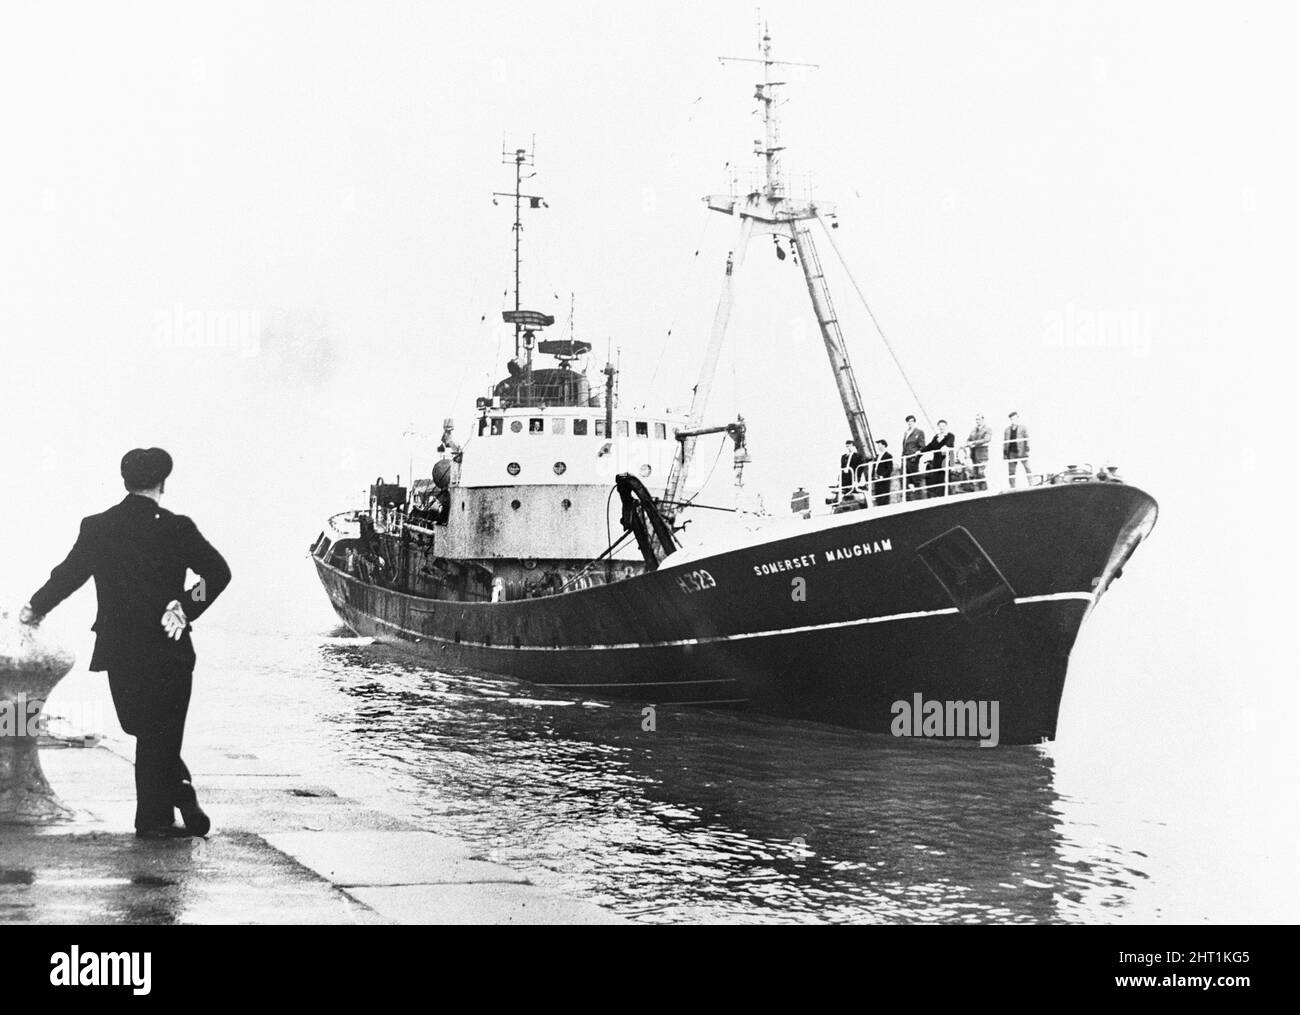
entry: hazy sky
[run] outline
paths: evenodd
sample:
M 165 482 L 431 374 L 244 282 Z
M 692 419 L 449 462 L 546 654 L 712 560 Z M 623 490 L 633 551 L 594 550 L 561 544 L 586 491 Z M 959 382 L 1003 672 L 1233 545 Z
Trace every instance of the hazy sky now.
M 756 55 L 755 7 L 744 3 L 6 4 L 0 17 L 0 249 L 4 519 L 14 545 L 2 581 L 8 604 L 20 603 L 70 544 L 79 517 L 119 499 L 117 460 L 128 446 L 159 443 L 177 457 L 167 504 L 192 515 L 231 558 L 236 574 L 226 621 L 307 600 L 313 619 L 326 613 L 302 554 L 326 514 L 352 505 L 373 476 L 428 468 L 431 445 L 400 437 L 410 426 L 435 435 L 448 414 L 467 432 L 473 401 L 501 371 L 499 314 L 511 276 L 509 212 L 490 198 L 511 183 L 500 149 L 536 137 L 538 176 L 527 185 L 550 203 L 526 218 L 525 303 L 565 318 L 574 293 L 578 337 L 621 350 L 624 404 L 686 405 L 737 222 L 706 211 L 699 199 L 752 167 L 754 67 L 718 64 L 717 55 Z M 1281 5 L 1153 3 L 798 3 L 766 5 L 779 54 L 822 66 L 792 73 L 782 110 L 790 185 L 839 203 L 838 243 L 933 417 L 946 416 L 962 434 L 980 409 L 999 427 L 1015 407 L 1032 430 L 1040 464 L 1110 460 L 1162 502 L 1161 524 L 1093 622 L 1098 665 L 1141 658 L 1166 701 L 1182 719 L 1209 709 L 1276 719 L 1275 694 L 1293 694 L 1294 661 L 1279 650 L 1290 590 L 1280 586 L 1295 547 L 1281 529 L 1292 363 L 1295 211 L 1293 28 Z M 777 509 L 797 484 L 816 491 L 831 479 L 845 427 L 799 271 L 758 239 L 746 264 L 711 419 L 743 412 L 751 424 L 752 482 Z M 828 245 L 821 249 L 875 428 L 896 445 L 911 402 Z M 189 314 L 248 329 L 238 347 L 187 347 Z

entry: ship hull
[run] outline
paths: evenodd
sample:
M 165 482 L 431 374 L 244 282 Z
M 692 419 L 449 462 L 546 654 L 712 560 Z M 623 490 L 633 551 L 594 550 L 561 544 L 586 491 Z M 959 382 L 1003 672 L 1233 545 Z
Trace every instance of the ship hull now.
M 1123 484 L 1083 483 L 894 506 L 877 512 L 855 512 L 720 550 L 612 584 L 544 598 L 502 603 L 470 603 L 425 599 L 364 583 L 318 558 L 315 566 L 337 614 L 353 632 L 407 648 L 437 668 L 484 671 L 520 678 L 566 694 L 631 699 L 649 705 L 687 704 L 734 705 L 882 733 L 899 732 L 899 702 L 997 702 L 1001 743 L 1033 743 L 1054 736 L 1069 657 L 1082 622 L 1155 522 L 1156 503 L 1140 490 Z

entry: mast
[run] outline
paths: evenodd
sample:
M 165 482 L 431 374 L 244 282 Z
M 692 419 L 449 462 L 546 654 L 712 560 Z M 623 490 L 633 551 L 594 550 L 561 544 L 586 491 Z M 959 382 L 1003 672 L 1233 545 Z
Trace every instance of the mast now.
M 523 149 L 517 149 L 514 157 L 516 181 L 514 196 L 515 217 L 513 224 L 514 246 L 514 308 L 516 315 L 521 308 L 520 296 L 521 234 L 522 230 L 521 215 L 521 197 L 522 167 L 524 163 L 525 154 Z M 515 338 L 514 355 L 519 356 L 521 326 L 517 321 L 514 325 Z
M 711 210 L 740 217 L 738 241 L 728 257 L 723 285 L 698 383 L 694 391 L 688 429 L 697 429 L 702 422 L 734 299 L 735 280 L 749 242 L 755 231 L 789 239 L 800 263 L 851 434 L 858 451 L 867 462 L 876 459 L 875 446 L 857 383 L 810 231 L 802 223 L 819 217 L 822 210 L 833 212 L 832 206 L 812 200 L 797 202 L 787 197 L 782 168 L 780 126 L 777 110 L 779 89 L 786 83 L 773 78 L 773 68 L 795 66 L 816 68 L 817 64 L 795 63 L 773 59 L 770 33 L 765 26 L 760 45 L 761 57 L 719 57 L 720 62 L 762 63 L 764 79 L 756 85 L 755 97 L 761 102 L 765 133 L 754 152 L 763 158 L 763 184 L 740 199 L 735 194 L 711 195 L 703 199 Z M 676 501 L 693 457 L 695 437 L 682 438 L 682 454 L 675 460 L 664 497 L 670 508 Z
M 503 147 L 502 164 L 514 164 L 516 181 L 513 193 L 493 192 L 493 198 L 512 198 L 514 203 L 514 219 L 512 228 L 514 236 L 514 302 L 513 313 L 504 314 L 505 319 L 514 324 L 514 358 L 519 358 L 521 343 L 526 353 L 525 378 L 531 379 L 534 333 L 527 325 L 527 312 L 522 312 L 521 295 L 521 264 L 522 202 L 526 199 L 532 209 L 548 207 L 542 196 L 522 193 L 522 181 L 526 178 L 531 179 L 536 173 L 523 174 L 523 169 L 535 167 L 535 137 L 529 148 L 518 148 L 511 152 Z
M 524 194 L 524 180 L 533 178 L 536 173 L 524 174 L 525 166 L 531 170 L 536 163 L 537 138 L 533 138 L 532 148 L 517 148 L 512 152 L 503 147 L 499 157 L 503 165 L 515 165 L 515 191 L 511 194 L 493 190 L 493 204 L 497 204 L 497 198 L 515 198 L 515 278 L 515 309 L 499 313 L 504 321 L 515 326 L 515 364 L 519 357 L 520 345 L 525 349 L 523 392 L 533 391 L 533 348 L 537 343 L 537 328 L 546 328 L 555 323 L 555 318 L 547 313 L 524 310 L 520 298 L 521 286 L 520 277 L 520 241 L 524 232 L 523 207 L 526 199 L 529 208 L 547 208 L 546 200 L 539 194 Z
M 798 259 L 803 270 L 813 308 L 816 316 L 853 440 L 859 452 L 868 461 L 876 459 L 874 442 L 855 376 L 811 233 L 807 225 L 791 223 L 791 236 Z

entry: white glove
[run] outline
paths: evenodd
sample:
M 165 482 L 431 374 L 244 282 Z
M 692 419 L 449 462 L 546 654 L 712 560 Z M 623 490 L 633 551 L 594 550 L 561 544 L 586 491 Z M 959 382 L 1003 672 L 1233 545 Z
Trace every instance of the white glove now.
M 28 626 L 35 627 L 39 625 L 43 617 L 33 613 L 30 603 L 26 603 L 20 610 L 18 617 L 20 623 Z
M 178 600 L 173 600 L 168 605 L 166 610 L 161 619 L 161 623 L 168 637 L 178 641 L 189 623 Z

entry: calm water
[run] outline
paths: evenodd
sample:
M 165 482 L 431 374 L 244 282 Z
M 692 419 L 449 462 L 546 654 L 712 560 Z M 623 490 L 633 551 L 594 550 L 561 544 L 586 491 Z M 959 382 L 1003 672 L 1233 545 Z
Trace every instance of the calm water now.
M 1197 795 L 1181 801 L 1170 782 L 1186 774 L 1178 755 L 1156 779 L 1132 778 L 1129 769 L 1161 767 L 1161 752 L 1130 738 L 1133 753 L 1068 731 L 1076 745 L 990 749 L 907 741 L 739 712 L 658 709 L 656 732 L 644 732 L 640 705 L 544 699 L 534 687 L 502 678 L 446 674 L 421 667 L 402 652 L 354 639 L 327 624 L 317 632 L 289 636 L 204 629 L 199 643 L 200 671 L 189 736 L 192 744 L 244 752 L 436 831 L 461 837 L 541 883 L 647 922 L 1007 922 L 1248 919 L 1261 916 L 1269 884 L 1249 843 L 1220 834 L 1226 819 Z M 74 673 L 67 694 L 85 694 L 98 680 Z
M 479 845 L 493 858 L 525 870 L 540 883 L 596 900 L 645 921 L 1038 921 L 1116 918 L 1148 880 L 1148 856 L 1121 844 L 1093 841 L 1091 828 L 1068 829 L 1051 754 L 1041 747 L 995 750 L 916 743 L 729 711 L 658 711 L 656 732 L 643 732 L 640 706 L 543 700 L 527 685 L 497 678 L 439 673 L 420 667 L 398 651 L 344 637 L 291 638 L 209 637 L 204 666 L 225 681 L 198 702 L 216 713 L 194 724 L 207 740 L 240 739 L 244 748 L 281 761 L 313 758 L 310 768 L 341 791 Z M 238 702 L 255 701 L 253 722 Z

